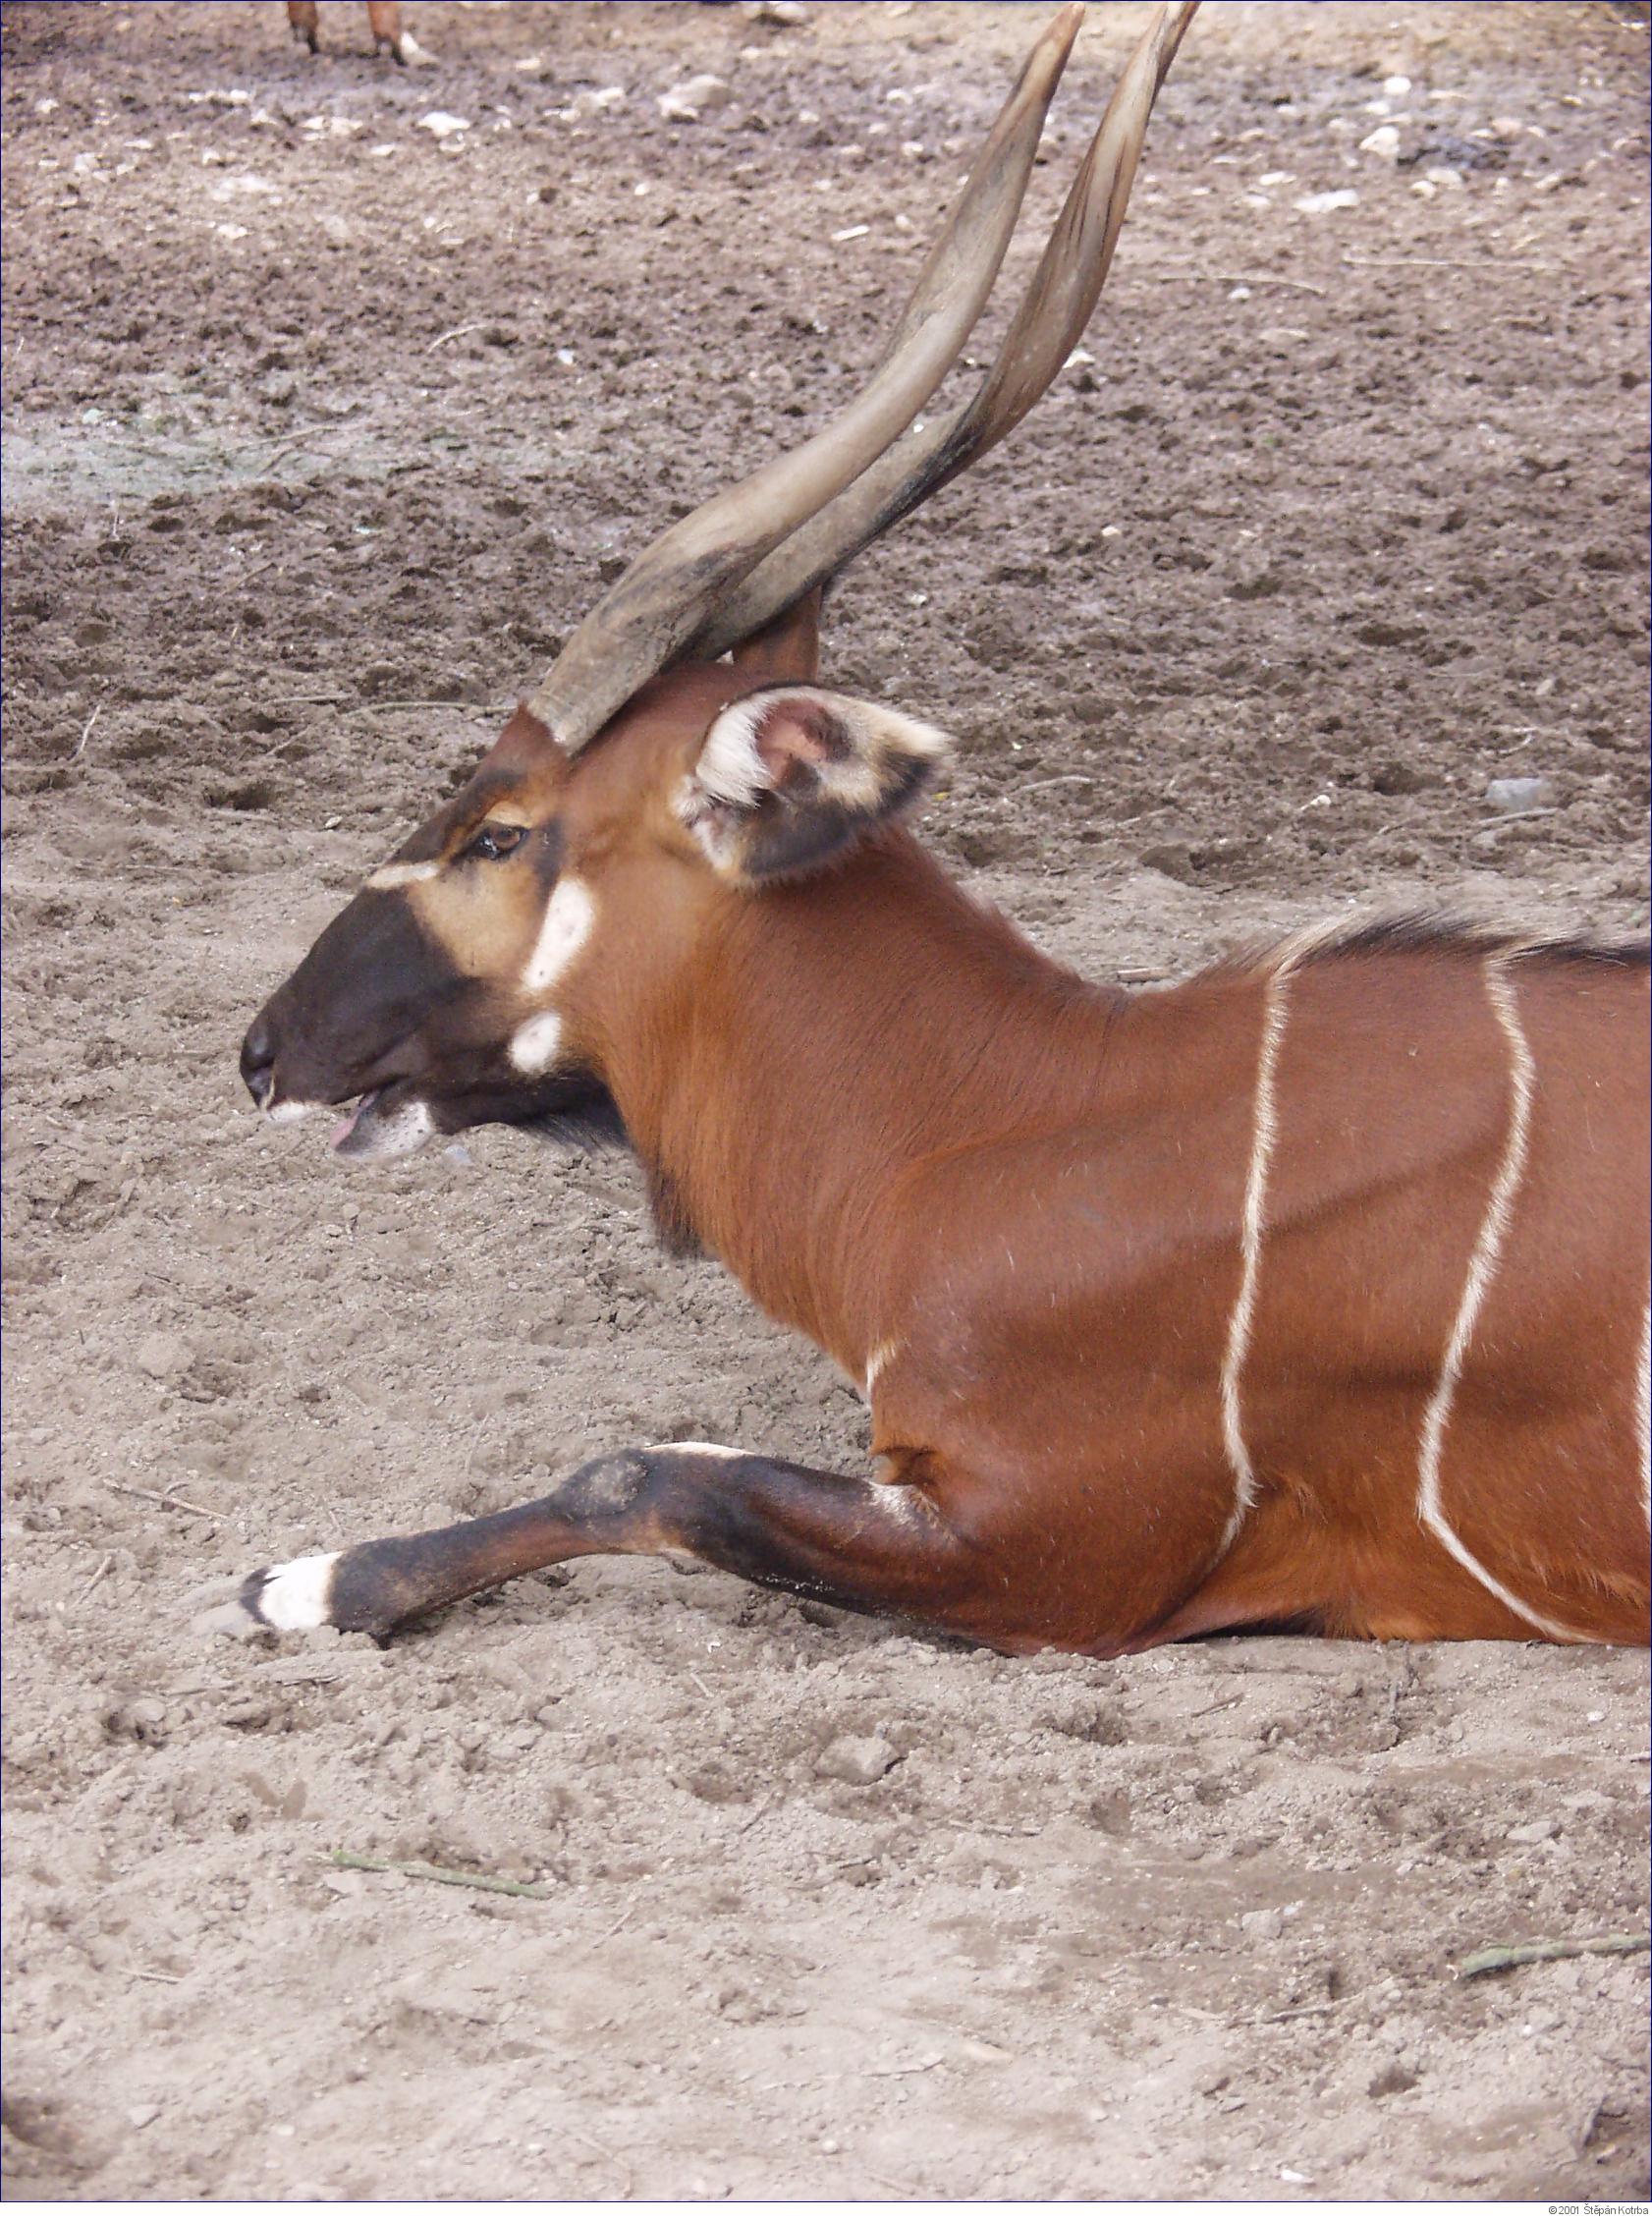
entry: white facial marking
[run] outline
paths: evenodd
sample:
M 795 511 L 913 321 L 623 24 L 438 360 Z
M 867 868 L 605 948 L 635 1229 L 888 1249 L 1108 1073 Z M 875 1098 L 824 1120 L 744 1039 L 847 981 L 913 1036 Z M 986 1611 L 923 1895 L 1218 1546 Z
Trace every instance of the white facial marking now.
M 588 938 L 595 918 L 595 904 L 587 888 L 577 878 L 560 879 L 550 898 L 536 944 L 522 976 L 522 987 L 530 994 L 544 993 L 566 972 Z
M 335 1551 L 303 1558 L 270 1569 L 256 1600 L 257 1610 L 266 1625 L 285 1632 L 329 1626 L 334 1571 L 341 1553 Z
M 1220 1381 L 1224 1442 L 1236 1486 L 1236 1502 L 1221 1543 L 1219 1556 L 1229 1549 L 1256 1496 L 1255 1472 L 1242 1432 L 1239 1382 L 1248 1352 L 1256 1300 L 1267 1186 L 1277 1136 L 1275 1079 L 1287 1014 L 1286 985 L 1294 958 L 1287 953 L 1270 975 L 1264 993 L 1262 1030 L 1253 1102 L 1252 1140 L 1240 1225 L 1241 1273 L 1239 1290 L 1231 1318 Z
M 347 1153 L 357 1161 L 381 1161 L 411 1154 L 422 1146 L 435 1133 L 435 1122 L 427 1105 L 422 1100 L 411 1099 L 383 1118 L 370 1117 L 360 1130 L 360 1141 Z
M 278 1126 L 295 1125 L 324 1106 L 310 1101 L 293 1100 L 277 1103 L 265 1113 L 268 1123 Z
M 416 862 L 388 863 L 375 871 L 365 881 L 366 888 L 383 891 L 392 890 L 408 885 L 432 879 L 440 873 L 442 866 L 438 861 Z
M 510 1042 L 508 1052 L 512 1065 L 526 1077 L 542 1075 L 554 1065 L 560 1046 L 563 1028 L 560 1015 L 555 1010 L 538 1014 L 519 1027 Z
M 1536 1066 L 1520 1023 L 1508 971 L 1519 950 L 1501 950 L 1486 961 L 1485 977 L 1488 999 L 1510 1050 L 1510 1113 L 1506 1143 L 1474 1248 L 1439 1379 L 1424 1416 L 1419 1460 L 1418 1519 L 1459 1564 L 1513 1612 L 1555 1640 L 1579 1641 L 1589 1638 L 1540 1614 L 1504 1585 L 1472 1554 L 1449 1526 L 1440 1505 L 1440 1475 L 1443 1448 L 1463 1360 L 1510 1230 L 1513 1205 L 1524 1177 Z

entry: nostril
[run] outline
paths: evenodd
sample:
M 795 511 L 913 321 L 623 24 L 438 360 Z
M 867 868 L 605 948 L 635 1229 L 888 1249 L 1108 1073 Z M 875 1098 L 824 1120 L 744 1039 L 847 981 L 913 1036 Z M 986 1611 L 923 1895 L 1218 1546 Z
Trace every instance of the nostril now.
M 243 1079 L 258 1107 L 263 1109 L 273 1091 L 274 1048 L 269 1030 L 260 1018 L 248 1030 L 241 1051 L 240 1068 Z

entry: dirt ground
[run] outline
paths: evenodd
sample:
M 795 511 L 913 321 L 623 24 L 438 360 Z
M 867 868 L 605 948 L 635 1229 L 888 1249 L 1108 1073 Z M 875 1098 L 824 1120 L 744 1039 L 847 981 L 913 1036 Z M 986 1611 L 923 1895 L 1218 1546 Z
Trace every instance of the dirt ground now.
M 601 1447 L 689 1435 L 854 1466 L 864 1414 L 829 1363 L 761 1320 L 715 1268 L 658 1255 L 631 1170 L 502 1132 L 365 1172 L 254 1121 L 234 1071 L 244 1024 L 352 885 L 482 745 L 620 559 L 672 514 L 809 427 L 853 388 L 1030 28 L 1030 9 L 819 5 L 799 28 L 730 5 L 413 5 L 427 71 L 367 60 L 364 9 L 325 7 L 321 61 L 292 50 L 276 5 L 7 6 L 5 59 L 8 2183 L 45 2197 L 1635 2197 L 1646 2182 L 1646 1959 L 1585 1958 L 1461 1982 L 1454 1963 L 1484 1942 L 1645 1927 L 1646 1658 L 1608 1650 L 1228 1639 L 1123 1663 L 1001 1659 L 654 1563 L 598 1563 L 516 1584 L 379 1649 L 329 1635 L 245 1649 L 189 1633 L 189 1591 L 210 1575 L 507 1504 Z M 960 732 L 960 770 L 924 822 L 941 853 L 1062 957 L 1145 982 L 1320 916 L 1419 904 L 1615 935 L 1646 925 L 1646 26 L 1626 7 L 1210 5 L 1163 96 L 1111 290 L 1084 350 L 1019 438 L 856 569 L 834 604 L 829 677 Z M 1052 211 L 1140 10 L 1093 11 L 1031 196 Z M 540 1884 L 516 1898 L 329 1866 L 335 1849 Z M 898 1761 L 866 1787 L 819 1767 L 835 1738 L 881 1734 Z M 698 125 L 662 119 L 656 95 L 699 70 L 733 89 Z M 1500 814 L 1489 780 L 1544 777 L 1534 813 Z

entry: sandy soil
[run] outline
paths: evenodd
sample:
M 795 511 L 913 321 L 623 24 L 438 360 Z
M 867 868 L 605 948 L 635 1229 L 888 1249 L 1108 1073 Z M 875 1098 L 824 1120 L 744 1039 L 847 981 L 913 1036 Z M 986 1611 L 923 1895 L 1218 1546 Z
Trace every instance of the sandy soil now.
M 657 1255 L 630 1171 L 503 1134 L 365 1174 L 252 1120 L 233 1069 L 241 1027 L 356 878 L 476 750 L 620 557 L 670 514 L 815 421 L 853 383 L 1028 28 L 1012 7 L 832 7 L 788 29 L 728 6 L 413 6 L 431 71 L 368 62 L 362 10 L 329 7 L 319 64 L 289 50 L 277 7 L 6 7 L 7 1214 L 8 2172 L 13 2193 L 79 2196 L 1636 2196 L 1646 2181 L 1645 1960 L 1583 1959 L 1462 1983 L 1453 1964 L 1482 1942 L 1645 1925 L 1646 1660 L 1629 1652 L 1228 1640 L 1125 1664 L 1002 1660 L 655 1564 L 597 1564 L 522 1583 L 378 1649 L 319 1637 L 246 1651 L 187 1633 L 191 1586 L 266 1559 L 506 1504 L 596 1448 L 683 1434 L 853 1463 L 864 1416 L 828 1363 L 758 1319 L 715 1268 Z M 1145 980 L 1350 905 L 1431 905 L 1614 933 L 1645 927 L 1646 32 L 1626 8 L 1210 6 L 1165 93 L 1105 314 L 1022 436 L 857 570 L 835 606 L 831 677 L 959 730 L 961 770 L 927 820 L 938 848 L 1061 955 Z M 1138 11 L 1120 7 L 1086 31 L 1032 197 L 1050 211 Z M 520 1899 L 329 1867 L 335 1848 L 542 1884 Z M 735 96 L 698 126 L 662 121 L 655 95 L 709 68 Z M 835 1738 L 881 1733 L 899 1759 L 869 1787 L 820 1769 Z M 1541 814 L 1499 816 L 1487 780 L 1534 771 L 1552 783 Z M 1359 149 L 1389 107 L 1402 161 Z

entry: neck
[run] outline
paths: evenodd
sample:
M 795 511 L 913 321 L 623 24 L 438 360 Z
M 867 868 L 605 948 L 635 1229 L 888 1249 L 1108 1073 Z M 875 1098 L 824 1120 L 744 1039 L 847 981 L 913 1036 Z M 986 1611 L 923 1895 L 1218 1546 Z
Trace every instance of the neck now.
M 648 1069 L 616 1076 L 616 1097 L 669 1217 L 721 1258 L 767 1310 L 815 1339 L 857 1376 L 881 1335 L 891 1204 L 902 1182 L 928 1156 L 1062 1125 L 1095 1103 L 1109 1020 L 1126 997 L 1088 984 L 1042 956 L 1003 917 L 972 903 L 911 838 L 887 834 L 838 873 L 721 903 L 654 1016 L 633 1038 L 672 1044 Z

